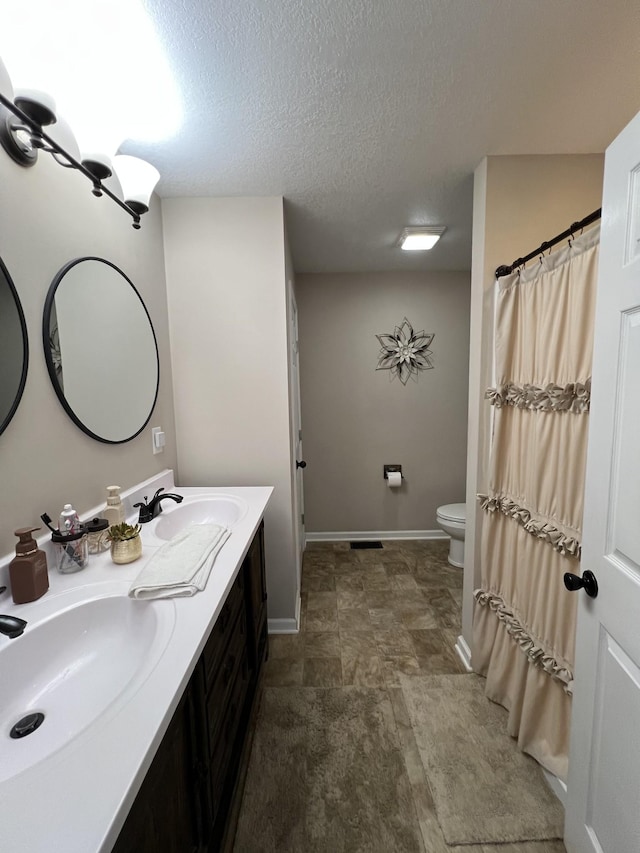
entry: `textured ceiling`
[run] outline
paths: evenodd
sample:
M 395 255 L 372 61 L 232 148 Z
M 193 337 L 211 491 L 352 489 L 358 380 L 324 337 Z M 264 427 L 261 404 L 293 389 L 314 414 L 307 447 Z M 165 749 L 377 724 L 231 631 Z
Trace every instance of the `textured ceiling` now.
M 304 272 L 470 268 L 473 171 L 485 154 L 600 153 L 640 107 L 640 4 L 635 0 L 290 0 L 144 0 L 173 67 L 184 98 L 186 124 L 174 139 L 155 144 L 127 143 L 123 150 L 146 157 L 161 170 L 160 196 L 284 196 L 295 270 Z M 412 254 L 394 248 L 400 229 L 409 224 L 447 225 L 448 231 L 433 252 Z

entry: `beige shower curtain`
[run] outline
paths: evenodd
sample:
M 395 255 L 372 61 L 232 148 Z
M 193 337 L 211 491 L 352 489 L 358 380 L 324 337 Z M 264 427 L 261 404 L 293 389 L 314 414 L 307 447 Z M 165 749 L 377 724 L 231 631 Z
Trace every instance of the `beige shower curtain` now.
M 563 584 L 564 572 L 580 573 L 581 531 L 590 388 L 593 325 L 599 232 L 599 226 L 574 239 L 571 245 L 532 264 L 531 268 L 497 280 L 494 387 L 486 391 L 493 408 L 493 429 L 488 493 L 478 496 L 484 511 L 482 534 L 482 581 L 475 597 L 473 669 L 486 676 L 486 696 L 508 708 L 508 730 L 523 749 L 560 778 L 567 779 L 568 749 L 577 593 L 567 592 Z

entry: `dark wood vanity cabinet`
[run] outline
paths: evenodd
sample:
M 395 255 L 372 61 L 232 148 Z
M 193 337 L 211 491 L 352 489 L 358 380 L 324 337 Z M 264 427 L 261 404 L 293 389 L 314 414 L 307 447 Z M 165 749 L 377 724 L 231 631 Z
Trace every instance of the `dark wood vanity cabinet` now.
M 261 523 L 203 650 L 200 658 L 113 849 L 117 853 L 218 853 L 228 832 L 229 816 L 233 810 L 237 779 L 262 665 L 268 651 L 264 541 L 264 529 Z
M 243 565 L 248 602 L 250 642 L 252 658 L 251 663 L 255 673 L 259 671 L 261 663 L 268 656 L 267 597 L 265 566 L 264 527 L 262 523 L 246 555 Z
M 132 807 L 114 848 L 119 853 L 137 853 L 141 851 L 162 851 L 166 853 L 199 853 L 204 849 L 201 845 L 202 829 L 200 814 L 201 806 L 197 780 L 198 756 L 194 753 L 195 743 L 192 737 L 195 720 L 194 694 L 188 689 L 183 696 Z

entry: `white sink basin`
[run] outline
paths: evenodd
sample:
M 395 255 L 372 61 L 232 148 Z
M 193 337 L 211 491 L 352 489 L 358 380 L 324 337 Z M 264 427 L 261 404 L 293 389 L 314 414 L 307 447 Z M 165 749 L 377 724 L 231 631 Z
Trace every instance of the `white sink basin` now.
M 22 637 L 0 643 L 0 684 L 3 688 L 0 706 L 0 782 L 12 777 L 73 743 L 90 724 L 118 712 L 144 682 L 159 661 L 170 639 L 175 623 L 175 607 L 172 602 L 141 602 L 126 597 L 127 585 L 119 583 L 115 593 L 113 584 L 96 585 L 94 598 L 78 603 L 73 601 L 74 592 L 44 598 L 30 607 L 28 624 Z M 44 713 L 44 720 L 38 729 L 19 739 L 10 738 L 10 732 L 15 723 L 26 715 L 36 712 Z M 52 610 L 63 606 L 62 611 L 49 615 Z
M 228 495 L 203 494 L 197 497 L 187 498 L 180 504 L 164 509 L 162 513 L 155 521 L 148 524 L 149 532 L 159 539 L 166 541 L 171 539 L 185 527 L 190 524 L 217 524 L 230 528 L 243 518 L 248 509 L 248 505 L 243 499 Z

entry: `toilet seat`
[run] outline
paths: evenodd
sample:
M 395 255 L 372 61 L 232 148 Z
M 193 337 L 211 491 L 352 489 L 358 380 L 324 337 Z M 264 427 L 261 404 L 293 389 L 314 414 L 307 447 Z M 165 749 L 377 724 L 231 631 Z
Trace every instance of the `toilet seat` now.
M 438 508 L 436 515 L 446 521 L 462 523 L 466 521 L 466 503 L 457 503 L 455 504 L 444 505 Z

